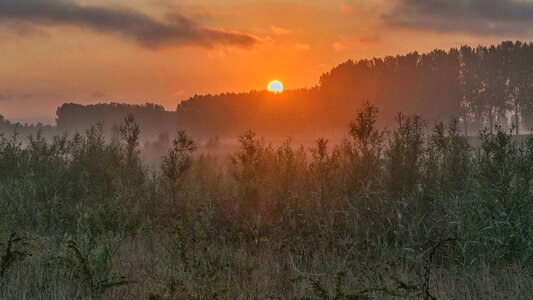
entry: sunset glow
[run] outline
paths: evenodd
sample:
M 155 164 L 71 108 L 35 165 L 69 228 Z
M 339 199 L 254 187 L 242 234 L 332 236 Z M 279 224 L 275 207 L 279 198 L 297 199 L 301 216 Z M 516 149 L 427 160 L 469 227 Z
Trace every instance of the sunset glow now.
M 272 92 L 273 93 L 282 93 L 283 91 L 283 83 L 278 80 L 272 80 L 268 85 L 268 91 Z
M 477 14 L 474 4 L 454 5 L 458 0 L 446 1 L 446 10 L 433 10 L 417 1 L 402 0 L 396 1 L 323 0 L 271 2 L 197 0 L 127 1 L 123 0 L 95 1 L 4 1 L 0 2 L 0 106 L 2 115 L 13 121 L 54 123 L 57 106 L 70 101 L 84 104 L 119 101 L 138 104 L 153 100 L 172 111 L 179 102 L 197 94 L 217 94 L 229 91 L 240 92 L 265 89 L 265 73 L 291 79 L 291 89 L 317 86 L 321 75 L 340 63 L 349 60 L 403 54 L 413 51 L 423 52 L 469 44 L 475 45 L 497 43 L 504 39 L 527 39 L 531 37 L 530 18 L 517 19 L 504 17 L 493 22 L 485 14 Z M 509 9 L 529 12 L 529 0 L 516 5 L 509 2 Z M 509 11 L 505 9 L 486 8 L 491 11 Z M 411 11 L 416 12 L 416 18 L 411 17 Z
M 305 299 L 406 298 L 443 299 L 477 298 L 519 300 L 533 294 L 533 0 L 0 0 L 0 252 L 0 299 L 46 298 L 159 299 Z

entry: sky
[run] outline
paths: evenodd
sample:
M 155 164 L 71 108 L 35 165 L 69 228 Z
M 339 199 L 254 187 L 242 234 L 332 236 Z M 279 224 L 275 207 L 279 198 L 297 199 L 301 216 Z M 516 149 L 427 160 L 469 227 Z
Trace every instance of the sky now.
M 173 111 L 179 102 L 195 94 L 238 92 L 266 89 L 268 82 L 274 79 L 282 81 L 286 89 L 317 86 L 320 75 L 346 60 L 428 51 L 438 48 L 446 49 L 463 45 L 487 45 L 507 40 L 533 41 L 533 0 L 312 0 L 290 1 L 196 0 L 0 0 L 0 114 L 13 121 L 53 123 L 57 107 L 66 102 L 89 104 L 99 102 L 158 103 Z

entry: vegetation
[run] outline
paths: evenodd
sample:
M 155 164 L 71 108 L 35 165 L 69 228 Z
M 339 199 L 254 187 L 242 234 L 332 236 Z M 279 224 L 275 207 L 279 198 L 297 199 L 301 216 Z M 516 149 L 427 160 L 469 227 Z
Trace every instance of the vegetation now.
M 178 132 L 160 166 L 150 168 L 142 161 L 139 146 L 140 128 L 132 114 L 126 117 L 115 140 L 106 140 L 101 126 L 93 126 L 83 134 L 57 136 L 49 141 L 37 134 L 22 145 L 16 138 L 3 136 L 0 140 L 0 234 L 2 242 L 0 298 L 133 298 L 158 299 L 181 298 L 273 298 L 364 299 L 404 297 L 425 298 L 523 298 L 533 292 L 533 242 L 533 137 L 518 141 L 511 138 L 511 133 L 497 126 L 480 132 L 481 146 L 472 149 L 455 120 L 430 126 L 418 116 L 397 115 L 397 126 L 384 132 L 376 127 L 378 109 L 367 103 L 357 111 L 349 127 L 349 137 L 335 146 L 322 137 L 313 147 L 293 147 L 290 138 L 278 147 L 248 131 L 239 137 L 240 149 L 227 158 L 193 154 L 197 146 L 184 131 Z

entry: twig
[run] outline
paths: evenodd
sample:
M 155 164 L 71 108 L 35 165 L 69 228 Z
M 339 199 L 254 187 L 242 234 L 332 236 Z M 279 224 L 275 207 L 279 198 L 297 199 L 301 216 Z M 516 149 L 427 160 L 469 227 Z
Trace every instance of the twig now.
M 423 286 L 423 290 L 424 300 L 436 300 L 436 298 L 429 292 L 430 286 L 431 264 L 431 263 L 433 259 L 434 255 L 440 246 L 444 244 L 444 243 L 456 241 L 459 240 L 456 238 L 448 238 L 440 240 L 436 245 L 434 245 L 430 250 L 426 262 L 424 279 Z

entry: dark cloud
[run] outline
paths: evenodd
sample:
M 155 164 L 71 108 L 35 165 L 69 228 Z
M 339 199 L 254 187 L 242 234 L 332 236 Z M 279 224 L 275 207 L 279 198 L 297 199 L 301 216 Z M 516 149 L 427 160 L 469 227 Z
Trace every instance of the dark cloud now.
M 209 47 L 216 45 L 233 45 L 246 47 L 251 46 L 258 41 L 253 36 L 242 33 L 204 28 L 183 15 L 173 14 L 165 21 L 161 21 L 134 10 L 113 8 L 97 6 L 83 6 L 72 1 L 62 0 L 0 0 L 0 22 L 7 21 L 40 26 L 65 25 L 87 28 L 100 32 L 118 34 L 143 46 L 150 48 L 165 46 L 197 45 Z
M 0 34 L 0 38 L 5 36 L 14 35 L 24 37 L 30 37 L 37 36 L 42 37 L 47 36 L 46 32 L 35 26 L 31 24 L 15 21 L 14 20 L 0 19 L 0 26 L 6 30 Z
M 446 32 L 457 32 L 481 35 L 493 35 L 524 34 L 530 32 L 533 25 L 533 2 L 524 0 L 399 0 L 397 4 L 390 14 L 383 15 L 384 20 L 389 24 L 396 26 Z

